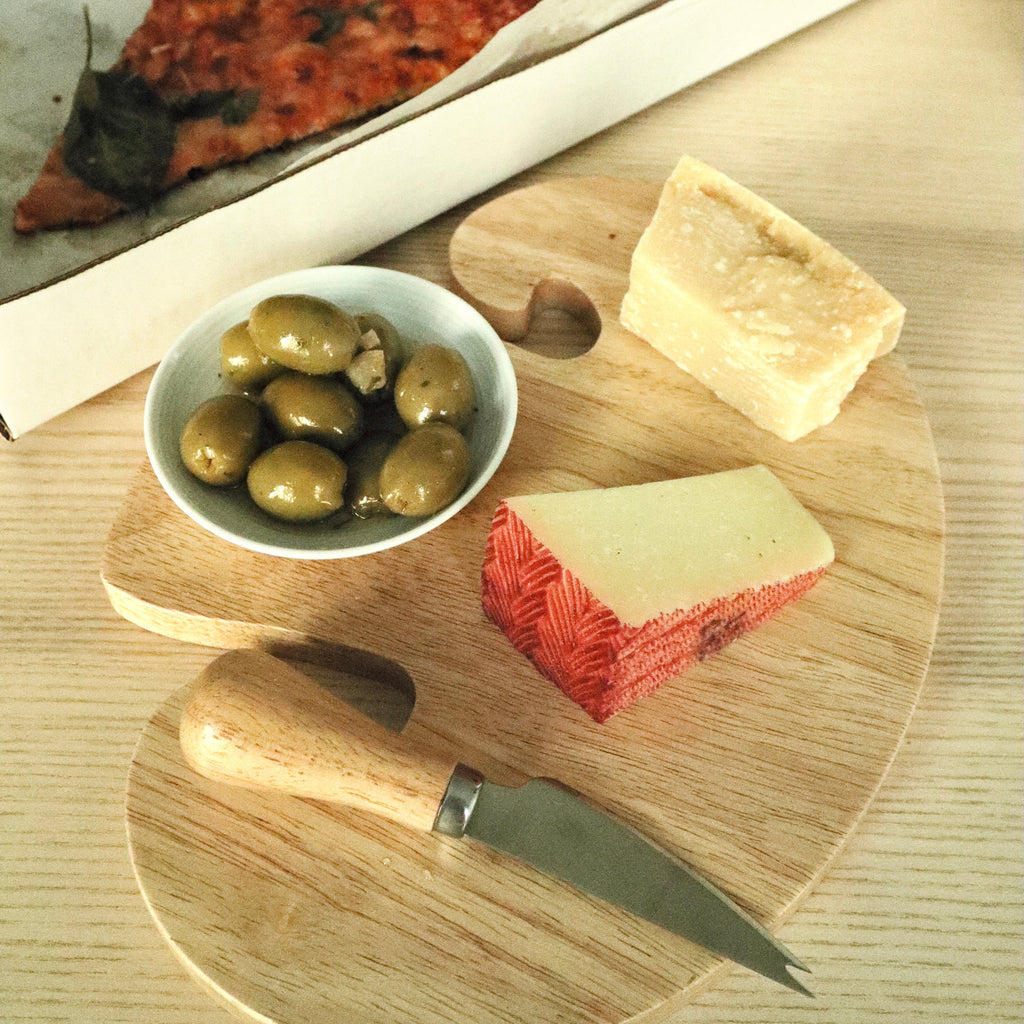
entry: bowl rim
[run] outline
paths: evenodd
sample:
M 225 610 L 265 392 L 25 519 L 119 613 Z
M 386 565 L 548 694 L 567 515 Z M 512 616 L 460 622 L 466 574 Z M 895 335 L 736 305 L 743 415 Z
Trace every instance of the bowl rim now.
M 512 439 L 518 414 L 518 388 L 514 368 L 504 342 L 482 313 L 460 296 L 440 284 L 406 271 L 356 264 L 343 264 L 300 269 L 260 280 L 228 294 L 197 316 L 179 333 L 158 364 L 147 391 L 143 416 L 144 441 L 149 463 L 164 491 L 179 510 L 207 531 L 236 546 L 263 554 L 295 559 L 323 560 L 359 557 L 402 545 L 435 529 L 464 509 L 490 481 L 505 456 Z M 269 542 L 245 535 L 204 513 L 182 494 L 166 461 L 164 430 L 158 418 L 181 357 L 201 344 L 204 335 L 212 335 L 229 310 L 247 303 L 249 307 L 270 294 L 303 292 L 316 295 L 337 281 L 357 283 L 381 282 L 398 284 L 407 291 L 457 307 L 474 334 L 482 340 L 497 373 L 496 390 L 505 397 L 499 420 L 496 441 L 483 463 L 454 502 L 429 517 L 410 519 L 407 527 L 388 536 L 360 544 L 302 547 L 282 542 Z M 301 529 L 316 537 L 317 523 Z M 343 527 L 335 532 L 338 537 L 345 535 Z M 282 522 L 282 529 L 295 527 Z

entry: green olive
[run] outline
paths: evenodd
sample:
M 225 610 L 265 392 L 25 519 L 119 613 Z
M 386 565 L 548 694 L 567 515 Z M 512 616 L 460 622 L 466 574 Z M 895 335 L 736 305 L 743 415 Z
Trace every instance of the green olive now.
M 345 372 L 349 381 L 365 400 L 378 401 L 389 397 L 393 392 L 395 381 L 403 361 L 403 345 L 397 330 L 391 322 L 381 315 L 373 312 L 365 312 L 356 315 L 355 319 L 361 331 L 358 350 Z
M 395 405 L 403 420 L 411 428 L 433 421 L 447 422 L 460 431 L 468 424 L 474 409 L 475 399 L 474 387 L 468 366 L 463 356 L 457 350 L 434 344 L 425 344 L 416 349 L 398 375 L 394 391 Z
M 243 395 L 223 394 L 201 403 L 193 412 L 183 428 L 179 446 L 182 460 L 188 471 L 203 482 L 216 486 L 230 486 L 244 479 L 251 462 L 258 455 L 263 437 L 262 417 L 258 405 Z
M 412 430 L 401 438 L 385 461 L 380 474 L 380 492 L 385 505 L 394 512 L 410 516 L 430 515 L 448 506 L 463 489 L 469 477 L 470 453 L 463 436 L 448 423 L 432 422 Z
M 384 462 L 396 444 L 396 438 L 392 435 L 377 433 L 364 437 L 348 454 L 346 460 L 348 471 L 345 496 L 346 505 L 359 519 L 392 514 L 380 495 L 380 473 Z
M 297 522 L 308 522 L 322 519 L 342 507 L 347 470 L 344 462 L 331 450 L 308 441 L 290 440 L 267 449 L 254 460 L 248 471 L 247 484 L 250 495 L 258 506 L 271 515 L 281 519 Z
M 341 382 L 334 378 L 289 372 L 269 382 L 263 392 L 262 403 L 270 422 L 284 438 L 309 440 L 327 446 L 338 452 L 344 451 L 357 441 L 363 432 L 363 413 L 359 402 Z
M 318 375 L 344 371 L 356 353 L 361 332 L 355 319 L 330 302 L 315 296 L 289 294 L 270 297 L 259 302 L 250 312 L 248 330 L 256 347 L 269 358 L 291 369 Z
M 250 390 L 257 390 L 275 377 L 285 372 L 287 368 L 269 358 L 255 346 L 249 333 L 247 322 L 243 321 L 229 328 L 221 337 L 219 343 L 221 373 L 227 380 L 243 389 Z

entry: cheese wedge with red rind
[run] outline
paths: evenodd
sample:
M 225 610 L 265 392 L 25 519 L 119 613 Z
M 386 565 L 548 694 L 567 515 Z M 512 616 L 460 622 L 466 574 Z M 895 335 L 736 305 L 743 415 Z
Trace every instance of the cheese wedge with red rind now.
M 834 548 L 826 532 L 767 467 L 757 466 L 713 474 L 623 487 L 511 497 L 500 502 L 491 523 L 482 570 L 483 610 L 521 653 L 597 722 L 602 722 L 760 625 L 812 587 L 834 560 Z

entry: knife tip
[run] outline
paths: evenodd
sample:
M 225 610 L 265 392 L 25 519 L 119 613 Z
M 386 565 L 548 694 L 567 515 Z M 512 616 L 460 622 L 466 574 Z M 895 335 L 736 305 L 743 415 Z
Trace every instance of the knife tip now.
M 794 957 L 783 968 L 776 980 L 792 990 L 812 999 L 816 998 L 815 993 L 793 974 L 791 968 L 810 974 L 810 969 Z

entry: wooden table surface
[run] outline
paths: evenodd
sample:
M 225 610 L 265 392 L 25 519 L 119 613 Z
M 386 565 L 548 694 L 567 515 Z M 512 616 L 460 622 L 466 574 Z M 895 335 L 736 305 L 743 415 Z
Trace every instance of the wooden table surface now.
M 907 305 L 909 314 L 899 349 L 929 413 L 942 473 L 947 510 L 946 596 L 924 694 L 892 771 L 844 853 L 779 935 L 815 965 L 813 1003 L 737 970 L 673 1018 L 673 1022 L 788 1024 L 903 1022 L 1015 1022 L 1021 1020 L 1022 547 L 1021 6 L 1018 0 L 862 0 L 845 11 L 681 93 L 502 185 L 493 192 L 559 175 L 609 174 L 663 181 L 683 151 L 699 156 L 769 198 L 861 263 Z M 6 1022 L 225 1024 L 232 1017 L 188 979 L 158 934 L 137 891 L 126 850 L 123 801 L 127 767 L 141 729 L 163 700 L 210 661 L 211 651 L 151 634 L 117 617 L 98 578 L 102 547 L 125 492 L 143 457 L 142 414 L 148 371 L 0 450 L 0 1019 Z M 361 259 L 442 280 L 448 236 L 481 196 Z

